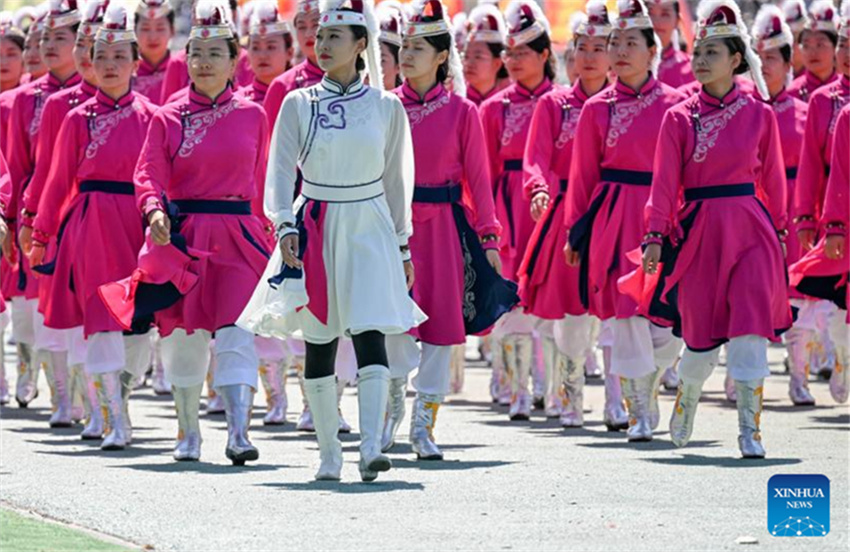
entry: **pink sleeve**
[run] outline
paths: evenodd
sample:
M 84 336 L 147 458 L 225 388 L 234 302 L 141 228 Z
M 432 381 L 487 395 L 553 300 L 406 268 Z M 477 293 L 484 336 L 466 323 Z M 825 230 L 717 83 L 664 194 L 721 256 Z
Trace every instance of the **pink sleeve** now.
M 183 57 L 173 57 L 166 70 L 163 80 L 161 98 L 168 98 L 175 93 L 186 87 L 189 83 L 188 69 L 186 60 Z
M 488 160 L 490 168 L 491 184 L 491 194 L 495 194 L 496 184 L 495 180 L 501 173 L 499 149 L 499 139 L 500 133 L 499 122 L 496 111 L 501 108 L 501 104 L 487 102 L 481 111 L 481 118 Z
M 56 146 L 53 150 L 53 156 L 50 162 L 51 168 L 44 188 L 37 206 L 37 214 L 33 226 L 35 239 L 47 244 L 47 238 L 55 235 L 60 224 L 61 211 L 68 198 L 72 194 L 79 163 L 79 152 L 84 145 L 81 139 L 80 118 L 66 117 L 64 122 L 61 126 L 56 141 Z
M 477 110 L 474 106 L 468 106 L 462 128 L 461 145 L 465 183 L 473 202 L 475 216 L 474 227 L 479 236 L 491 234 L 500 235 L 501 228 L 496 219 L 494 202 L 491 184 L 491 177 L 487 157 L 487 152 L 484 142 L 484 131 Z
M 265 228 L 272 225 L 265 216 L 264 209 L 264 199 L 266 171 L 268 161 L 269 141 L 268 123 L 263 112 L 258 129 L 258 150 L 255 171 L 256 192 L 252 202 L 252 210 L 255 215 L 259 217 Z
M 134 177 L 136 192 L 137 205 L 146 218 L 154 210 L 165 210 L 161 200 L 165 187 L 170 180 L 171 172 L 171 158 L 169 146 L 167 120 L 163 113 L 157 112 L 152 120 L 136 166 Z
M 24 104 L 26 97 L 26 93 L 21 93 L 16 96 L 13 106 L 7 135 L 9 139 L 8 150 L 8 162 L 11 181 L 11 190 L 8 202 L 5 207 L 4 216 L 8 221 L 18 219 L 19 207 L 18 201 L 21 195 L 21 191 L 33 169 L 30 153 L 30 136 L 28 130 L 29 123 L 24 116 Z
M 573 147 L 572 161 L 565 204 L 564 225 L 568 230 L 585 214 L 589 207 L 592 194 L 600 179 L 604 148 L 602 131 L 598 124 L 593 106 L 585 105 L 579 117 Z
M 538 102 L 534 111 L 524 152 L 523 168 L 524 178 L 523 192 L 526 199 L 530 199 L 539 193 L 550 193 L 550 184 L 554 176 L 552 171 L 555 135 L 553 122 L 555 115 L 553 107 L 558 107 L 558 103 L 551 98 L 545 97 Z
M 5 211 L 5 207 L 9 202 L 12 189 L 11 188 L 11 178 L 8 165 L 5 158 L 0 150 L 0 209 L 2 209 L 1 216 Z
M 787 225 L 787 184 L 778 126 L 775 114 L 772 109 L 765 109 L 765 126 L 759 146 L 759 156 L 761 165 L 756 184 L 766 201 L 766 206 L 772 217 L 776 230 L 784 230 Z
M 811 220 L 801 221 L 798 225 L 798 229 L 812 229 L 816 227 L 820 209 L 819 200 L 821 196 L 825 178 L 824 141 L 827 135 L 827 129 L 821 127 L 819 114 L 824 110 L 810 102 L 809 107 L 809 114 L 806 123 L 795 189 L 794 203 L 792 213 L 795 218 L 803 216 L 811 217 Z M 823 98 L 817 95 L 815 102 Z
M 35 150 L 35 167 L 33 176 L 23 195 L 23 208 L 31 213 L 37 213 L 41 196 L 46 186 L 47 179 L 51 169 L 51 161 L 56 140 L 64 118 L 58 115 L 64 110 L 58 101 L 52 101 L 48 100 L 44 107 Z M 27 224 L 22 220 L 23 225 Z
M 827 233 L 845 233 L 850 225 L 850 166 L 850 157 L 848 153 L 850 149 L 850 108 L 844 108 L 839 115 L 835 130 L 831 164 L 831 170 L 826 189 L 822 222 L 826 225 L 831 223 L 843 225 L 843 228 L 827 229 Z
M 660 130 L 654 158 L 653 175 L 650 197 L 644 210 L 647 232 L 657 232 L 667 235 L 672 231 L 678 207 L 682 182 L 682 168 L 684 164 L 683 152 L 685 145 L 679 129 L 679 122 L 672 111 L 668 111 L 664 116 Z
M 278 115 L 282 105 L 285 93 L 285 87 L 283 83 L 280 79 L 275 79 L 270 86 L 267 91 L 263 106 L 266 113 L 268 123 L 268 127 L 273 133 Z

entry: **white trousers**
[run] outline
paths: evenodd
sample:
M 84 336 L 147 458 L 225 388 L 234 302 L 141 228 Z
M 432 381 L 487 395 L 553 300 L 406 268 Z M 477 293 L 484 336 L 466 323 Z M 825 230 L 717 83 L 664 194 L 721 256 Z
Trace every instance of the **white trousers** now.
M 846 350 L 850 344 L 850 336 L 847 335 L 850 328 L 847 323 L 847 310 L 835 310 L 831 315 L 829 319 L 829 324 L 828 328 L 829 336 L 837 348 L 843 348 Z
M 755 335 L 746 335 L 733 338 L 726 344 L 727 364 L 727 372 L 732 379 L 740 381 L 748 381 L 765 378 L 770 374 L 767 355 L 768 339 Z M 679 366 L 679 375 L 684 383 L 701 385 L 711 374 L 719 359 L 720 346 L 710 351 L 696 352 L 685 348 Z
M 220 329 L 216 331 L 213 347 L 216 360 L 213 387 L 218 388 L 229 385 L 248 385 L 257 390 L 259 361 L 255 346 L 253 334 L 243 329 L 234 326 Z M 177 387 L 189 387 L 203 384 L 209 366 L 211 333 L 204 330 L 197 330 L 190 335 L 184 329 L 176 329 L 169 337 L 162 338 L 161 349 L 167 380 Z
M 643 317 L 633 317 L 625 319 L 612 319 L 608 321 L 613 334 L 611 365 L 611 374 L 632 379 L 640 378 L 656 371 L 657 368 L 671 366 L 679 354 L 682 347 L 682 340 L 672 335 L 672 329 L 658 327 Z
M 136 378 L 142 376 L 150 365 L 151 359 L 150 337 L 146 334 L 125 336 L 119 331 L 101 332 L 91 335 L 85 342 L 86 346 L 85 369 L 87 374 L 99 374 L 113 372 L 121 370 L 131 373 Z
M 22 297 L 15 297 L 11 299 L 12 323 L 12 331 L 14 339 L 18 342 L 31 345 L 34 349 L 53 352 L 65 352 L 69 350 L 70 334 L 75 332 L 82 333 L 82 328 L 66 329 L 62 330 L 47 327 L 44 323 L 44 317 L 38 310 L 38 301 L 34 299 L 26 299 Z
M 588 314 L 584 314 L 579 316 L 567 315 L 562 319 L 555 322 L 553 329 L 553 336 L 557 347 L 567 358 L 578 364 L 583 366 L 587 349 L 593 346 L 592 340 L 594 317 Z
M 423 342 L 418 345 L 414 338 L 408 334 L 386 336 L 386 339 L 391 378 L 405 378 L 418 367 L 418 372 L 411 383 L 418 393 L 443 396 L 448 395 L 450 388 L 450 365 L 453 346 L 444 346 L 431 344 Z

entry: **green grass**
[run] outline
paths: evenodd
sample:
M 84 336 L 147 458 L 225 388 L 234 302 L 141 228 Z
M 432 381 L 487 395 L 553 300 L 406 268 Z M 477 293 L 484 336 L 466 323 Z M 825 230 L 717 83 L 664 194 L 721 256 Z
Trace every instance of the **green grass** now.
M 128 550 L 120 546 L 99 540 L 83 532 L 64 527 L 60 525 L 22 516 L 16 513 L 0 508 L 0 552 L 124 552 Z

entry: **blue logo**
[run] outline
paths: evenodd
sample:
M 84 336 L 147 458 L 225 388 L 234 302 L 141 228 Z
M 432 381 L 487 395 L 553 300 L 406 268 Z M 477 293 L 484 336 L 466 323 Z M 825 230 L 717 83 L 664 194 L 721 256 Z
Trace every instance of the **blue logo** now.
M 774 475 L 768 482 L 768 530 L 771 535 L 777 537 L 822 537 L 828 535 L 830 528 L 830 481 L 825 475 Z

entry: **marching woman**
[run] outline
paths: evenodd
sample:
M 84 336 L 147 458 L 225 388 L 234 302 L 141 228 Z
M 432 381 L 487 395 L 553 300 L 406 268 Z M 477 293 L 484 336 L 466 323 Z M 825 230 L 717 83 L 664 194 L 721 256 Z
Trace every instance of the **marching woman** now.
M 48 183 L 42 195 L 34 225 L 31 259 L 33 266 L 53 273 L 43 307 L 46 326 L 62 329 L 83 326 L 86 337 L 86 371 L 98 381 L 108 415 L 108 431 L 101 445 L 103 450 L 120 450 L 130 443 L 132 436 L 127 404 L 133 381 L 148 367 L 142 352 L 148 348 L 147 335 L 122 335 L 122 328 L 110 315 L 98 295 L 98 285 L 130 275 L 135 267 L 137 254 L 144 241 L 142 226 L 134 221 L 136 211 L 131 178 L 155 107 L 143 97 L 135 95 L 130 88 L 131 78 L 138 62 L 138 48 L 133 31 L 132 12 L 119 3 L 108 7 L 103 24 L 97 32 L 93 55 L 98 84 L 97 95 L 71 110 L 60 129 Z M 47 266 L 39 267 L 45 259 L 45 247 L 53 236 L 58 242 L 56 257 Z M 106 241 L 103 247 L 80 250 L 78 244 L 95 235 Z
M 834 146 L 836 122 L 839 112 L 850 100 L 850 2 L 844 1 L 837 27 L 838 42 L 835 51 L 838 70 L 841 75 L 837 82 L 822 87 L 813 93 L 809 101 L 809 112 L 806 124 L 795 191 L 793 212 L 799 238 L 804 249 L 811 249 L 816 240 L 817 233 L 823 231 L 823 227 L 818 224 L 824 202 L 823 198 L 827 180 L 830 174 L 830 163 Z M 819 327 L 823 330 L 829 327 L 829 321 Z M 824 340 L 830 335 L 820 334 L 819 339 Z
M 691 83 L 695 80 L 691 67 L 690 57 L 687 53 L 680 50 L 678 39 L 678 27 L 680 19 L 680 5 L 678 0 L 648 0 L 647 5 L 654 30 L 661 41 L 661 59 L 658 69 L 658 80 L 675 88 Z
M 805 67 L 801 49 L 800 36 L 805 27 L 808 20 L 805 0 L 784 0 L 781 4 L 781 8 L 786 22 L 792 32 L 794 43 L 792 58 L 793 77 L 797 77 L 804 73 Z
M 291 29 L 288 23 L 279 17 L 276 1 L 271 0 L 255 0 L 252 4 L 253 8 L 249 26 L 247 51 L 254 77 L 253 83 L 244 87 L 239 92 L 262 107 L 268 88 L 272 81 L 290 68 L 293 55 L 293 38 Z
M 136 93 L 144 95 L 155 105 L 162 105 L 167 98 L 163 94 L 164 77 L 173 59 L 170 54 L 169 43 L 174 35 L 174 26 L 175 14 L 172 6 L 168 0 L 140 0 L 136 8 L 135 28 L 140 50 L 140 63 L 133 81 L 133 88 Z
M 272 138 L 265 203 L 267 215 L 274 223 L 281 242 L 239 323 L 261 335 L 283 337 L 300 330 L 306 342 L 305 389 L 313 415 L 321 460 L 316 479 L 340 480 L 343 458 L 337 435 L 339 424 L 335 359 L 339 338 L 351 336 L 357 357 L 361 445 L 359 467 L 362 480 L 371 481 L 392 467 L 389 459 L 381 453 L 381 437 L 388 397 L 389 371 L 384 336 L 403 334 L 427 319 L 407 294 L 414 278 L 408 242 L 411 232 L 411 202 L 413 194 L 413 163 L 410 132 L 404 108 L 396 96 L 381 91 L 379 27 L 371 0 L 330 0 L 323 2 L 315 51 L 326 75 L 319 85 L 294 91 L 285 98 Z M 302 193 L 293 207 L 297 168 L 303 173 Z M 361 56 L 365 51 L 372 87 L 364 86 L 360 73 L 367 67 Z
M 46 20 L 46 15 L 48 11 L 49 2 L 43 2 L 31 9 L 27 16 L 32 18 L 27 33 L 26 42 L 25 40 L 23 57 L 24 63 L 24 74 L 21 80 L 21 84 L 32 82 L 47 74 L 48 70 L 41 53 L 40 44 Z M 26 9 L 26 7 L 20 9 Z
M 847 208 L 850 203 L 850 165 L 850 156 L 846 155 L 850 147 L 850 106 L 844 106 L 837 117 L 831 163 L 831 170 L 825 194 L 823 213 L 820 221 L 825 233 L 825 238 L 790 269 L 790 282 L 805 294 L 833 301 L 840 309 L 830 319 L 829 331 L 836 348 L 836 365 L 830 381 L 830 391 L 836 402 L 845 403 L 850 393 L 848 382 L 848 370 L 850 366 L 850 351 L 848 347 L 848 313 L 847 309 L 848 289 L 847 283 L 850 273 L 847 250 L 847 230 L 850 225 L 850 213 Z
M 786 85 L 791 66 L 792 49 L 794 44 L 793 34 L 785 22 L 782 10 L 770 4 L 762 6 L 753 24 L 752 33 L 755 46 L 761 62 L 763 76 L 770 97 L 768 101 L 776 115 L 786 174 L 788 203 L 789 211 L 794 193 L 796 177 L 808 108 L 807 104 L 787 92 Z M 817 302 L 790 288 L 791 303 L 798 308 L 798 315 L 793 326 L 785 335 L 790 373 L 789 395 L 794 405 L 815 405 L 815 400 L 808 388 L 809 366 L 809 352 L 818 330 L 816 316 Z M 789 217 L 788 234 L 785 240 L 786 254 L 786 264 L 790 266 L 799 260 L 803 252 L 796 235 L 796 228 Z M 734 381 L 727 370 L 727 390 L 734 390 Z
M 24 71 L 23 55 L 25 38 L 25 34 L 20 27 L 20 22 L 15 19 L 11 11 L 0 12 L 0 93 L 16 88 L 20 84 Z
M 516 0 L 509 5 L 507 12 L 508 32 L 507 36 L 506 65 L 514 83 L 481 104 L 481 117 L 484 129 L 496 202 L 497 217 L 504 230 L 500 242 L 503 275 L 510 280 L 516 280 L 525 249 L 534 228 L 528 202 L 523 193 L 523 158 L 532 115 L 539 99 L 553 89 L 552 80 L 555 76 L 548 22 L 536 3 L 525 0 Z M 537 317 L 517 309 L 503 317 L 494 332 L 494 341 L 501 341 L 501 351 L 507 376 L 511 386 L 509 417 L 513 420 L 527 420 L 530 415 L 532 398 L 528 390 L 528 380 L 531 372 L 534 344 L 533 335 L 539 322 Z
M 789 93 L 808 103 L 815 90 L 830 84 L 839 79 L 836 70 L 835 52 L 838 40 L 836 28 L 836 9 L 832 0 L 817 0 L 810 5 L 808 21 L 800 34 L 800 45 L 805 71 L 789 85 Z
M 475 105 L 463 97 L 465 90 L 461 65 L 445 6 L 438 0 L 420 0 L 415 3 L 404 36 L 401 59 L 404 84 L 395 91 L 405 107 L 410 124 L 415 157 L 416 177 L 413 198 L 413 236 L 409 239 L 413 265 L 419 268 L 412 296 L 430 318 L 412 332 L 421 341 L 421 353 L 413 365 L 419 372 L 412 382 L 417 392 L 411 416 L 410 439 L 413 451 L 421 460 L 443 459 L 443 454 L 434 441 L 434 430 L 440 405 L 450 390 L 450 368 L 453 345 L 463 344 L 467 334 L 479 333 L 491 326 L 518 301 L 514 284 L 502 280 L 498 247 L 499 225 L 495 217 L 487 156 L 481 124 Z M 404 410 L 406 375 L 398 378 L 393 367 L 388 417 L 382 445 L 385 451 L 391 447 Z M 412 335 L 391 336 L 387 341 L 406 340 L 415 348 Z M 452 92 L 447 91 L 445 82 L 452 82 Z
M 680 93 L 655 79 L 660 45 L 642 0 L 619 0 L 619 14 L 608 42 L 609 59 L 618 80 L 612 87 L 587 101 L 582 109 L 575 134 L 564 221 L 569 234 L 565 253 L 568 264 L 579 267 L 579 296 L 591 314 L 606 322 L 612 334 L 611 373 L 620 378 L 629 413 L 628 441 L 650 441 L 659 418 L 657 397 L 658 384 L 663 371 L 672 364 L 681 345 L 668 328 L 661 328 L 636 315 L 637 302 L 617 289 L 617 279 L 629 271 L 629 253 L 639 246 L 642 229 L 641 213 L 649 195 L 657 137 L 664 112 L 683 99 Z
M 402 84 L 402 79 L 400 69 L 399 53 L 402 46 L 402 35 L 407 23 L 404 8 L 394 0 L 386 0 L 377 7 L 376 12 L 381 30 L 380 40 L 381 52 L 381 64 L 384 81 L 383 85 L 385 90 L 393 90 Z
M 510 84 L 509 76 L 502 57 L 505 50 L 506 31 L 504 17 L 496 6 L 482 4 L 472 10 L 466 23 L 467 33 L 463 61 L 464 77 L 466 81 L 468 99 L 478 106 Z
M 764 379 L 768 374 L 767 345 L 792 325 L 781 239 L 786 233 L 786 187 L 780 139 L 773 108 L 739 90 L 733 76 L 750 70 L 762 98 L 768 97 L 759 58 L 750 46 L 751 40 L 736 3 L 731 0 L 704 0 L 698 7 L 699 24 L 693 59 L 694 73 L 703 86 L 701 92 L 676 106 L 665 115 L 656 152 L 651 193 L 647 207 L 642 271 L 653 276 L 660 272 L 646 315 L 674 321 L 687 346 L 679 365 L 680 385 L 670 424 L 671 439 L 677 447 L 685 446 L 690 438 L 702 387 L 718 360 L 720 345 L 727 343 L 727 365 L 736 385 L 739 428 L 738 444 L 743 458 L 761 458 L 765 455 L 760 432 Z
M 592 346 L 592 319 L 580 301 L 578 292 L 579 270 L 564 263 L 563 250 L 567 240 L 563 225 L 564 201 L 572 158 L 573 141 L 580 112 L 585 102 L 606 87 L 609 68 L 607 42 L 612 29 L 605 3 L 600 0 L 593 0 L 586 7 L 587 15 L 571 21 L 576 23 L 572 33 L 578 77 L 571 88 L 558 89 L 540 99 L 533 115 L 524 157 L 525 193 L 531 200 L 531 213 L 537 224 L 528 246 L 520 273 L 520 292 L 527 312 L 546 320 L 554 320 L 554 336 L 543 339 L 547 357 L 547 411 L 551 410 L 564 427 L 580 427 L 583 423 L 583 395 L 585 351 Z M 620 394 L 619 379 L 609 374 L 610 346 L 603 349 L 606 360 L 606 405 L 603 418 L 606 426 L 613 430 L 624 429 L 627 421 Z M 558 366 L 564 365 L 567 373 L 561 374 Z M 562 378 L 565 385 L 566 396 L 562 390 Z
M 192 85 L 187 99 L 165 105 L 154 114 L 135 172 L 136 201 L 150 227 L 147 240 L 138 257 L 138 267 L 130 278 L 100 287 L 100 294 L 109 309 L 126 330 L 152 316 L 162 337 L 161 348 L 167 379 L 171 384 L 178 415 L 178 437 L 173 456 L 177 460 L 199 460 L 201 439 L 198 417 L 201 391 L 209 363 L 209 342 L 215 336 L 216 371 L 213 386 L 225 402 L 228 436 L 225 455 L 237 466 L 260 456 L 248 437 L 251 408 L 257 383 L 258 360 L 252 334 L 234 325 L 257 283 L 268 258 L 267 235 L 260 218 L 252 213 L 262 198 L 268 137 L 263 109 L 234 93 L 232 81 L 240 49 L 229 19 L 230 11 L 226 5 L 206 1 L 198 3 L 187 49 Z

